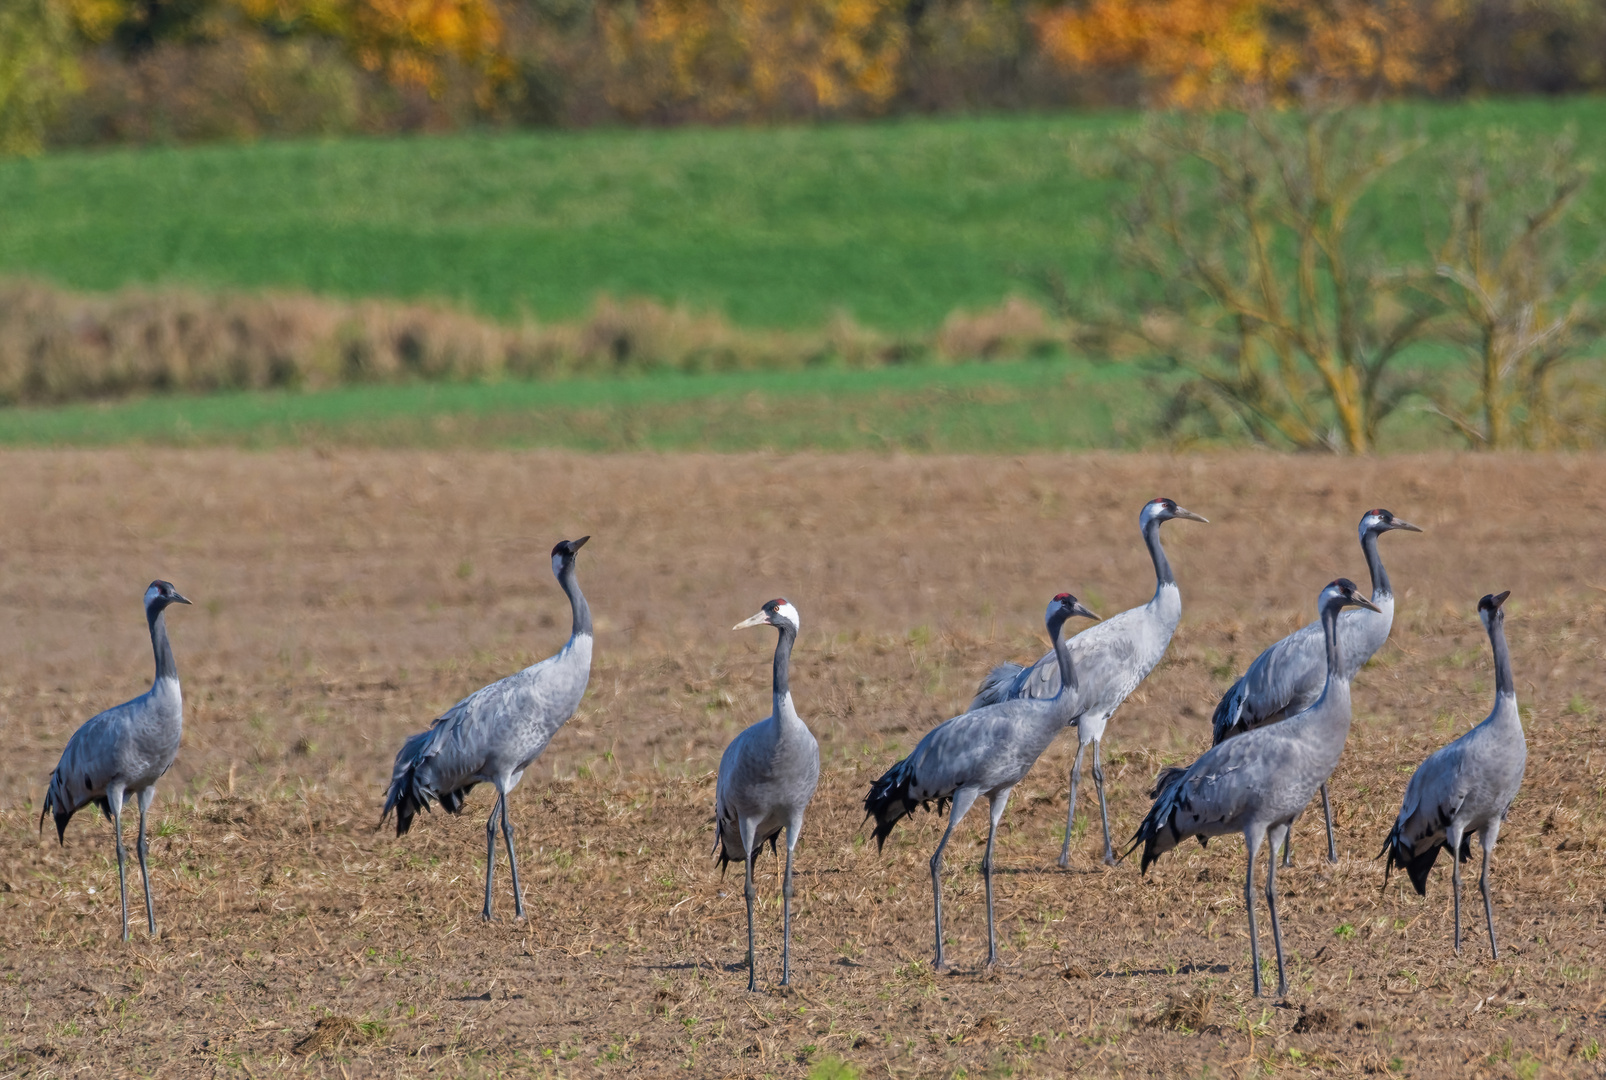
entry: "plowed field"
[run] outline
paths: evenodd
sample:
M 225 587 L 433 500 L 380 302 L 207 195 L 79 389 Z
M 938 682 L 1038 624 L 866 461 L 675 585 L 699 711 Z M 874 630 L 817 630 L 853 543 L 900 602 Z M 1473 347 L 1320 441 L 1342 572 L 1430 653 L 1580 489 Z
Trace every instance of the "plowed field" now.
M 555 1075 L 837 1076 L 1086 1075 L 1600 1075 L 1606 1028 L 1606 887 L 1600 722 L 1606 703 L 1606 458 L 1408 456 L 1365 462 L 1255 455 L 992 458 L 679 456 L 217 450 L 0 453 L 0 731 L 0 1076 Z M 1250 998 L 1241 842 L 1181 847 L 1140 878 L 1135 861 L 1104 868 L 1094 828 L 1077 835 L 1071 870 L 1056 869 L 1072 740 L 1061 739 L 1017 790 L 999 840 L 1001 965 L 987 973 L 979 856 L 986 818 L 975 812 L 950 850 L 945 893 L 954 973 L 932 974 L 928 859 L 942 823 L 917 813 L 878 854 L 860 823 L 865 787 L 932 725 L 959 710 L 991 663 L 1040 655 L 1046 599 L 1068 588 L 1105 616 L 1148 599 L 1154 585 L 1135 515 L 1157 493 L 1211 518 L 1164 528 L 1186 609 L 1166 660 L 1112 720 L 1106 758 L 1115 830 L 1131 834 L 1156 769 L 1205 748 L 1215 698 L 1261 647 L 1312 617 L 1317 589 L 1338 573 L 1366 581 L 1353 527 L 1365 508 L 1384 505 L 1427 530 L 1381 541 L 1400 600 L 1392 640 L 1355 682 L 1356 723 L 1334 783 L 1341 863 L 1322 859 L 1318 814 L 1300 822 L 1293 869 L 1279 876 L 1293 990 L 1286 1004 Z M 424 816 L 403 839 L 374 828 L 392 757 L 404 737 L 470 690 L 557 649 L 569 622 L 546 555 L 555 539 L 590 533 L 580 576 L 598 618 L 597 658 L 586 702 L 511 798 L 530 918 L 515 922 L 503 861 L 494 924 L 479 921 L 488 791 L 477 788 L 463 817 Z M 1464 954 L 1451 952 L 1448 865 L 1437 868 L 1425 901 L 1373 861 L 1415 763 L 1489 711 L 1494 689 L 1476 598 L 1509 587 L 1508 627 L 1529 743 L 1528 779 L 1501 838 L 1493 879 L 1502 961 L 1492 963 L 1472 888 Z M 767 712 L 771 632 L 727 629 L 779 594 L 802 611 L 792 692 L 820 740 L 825 772 L 799 849 L 792 988 L 780 989 L 778 864 L 762 860 L 758 995 L 746 994 L 741 884 L 711 864 L 713 769 L 728 738 Z M 72 821 L 64 848 L 36 824 L 44 783 L 70 732 L 88 716 L 145 688 L 151 664 L 139 596 L 160 575 L 197 602 L 169 616 L 187 701 L 185 745 L 156 798 L 152 849 L 160 938 L 144 934 L 137 870 L 131 868 L 134 941 L 120 943 L 110 830 L 91 809 Z

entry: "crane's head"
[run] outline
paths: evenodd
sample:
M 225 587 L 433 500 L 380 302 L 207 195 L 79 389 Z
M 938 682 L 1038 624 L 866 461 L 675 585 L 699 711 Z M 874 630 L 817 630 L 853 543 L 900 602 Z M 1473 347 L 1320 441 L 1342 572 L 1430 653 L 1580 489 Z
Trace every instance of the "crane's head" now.
M 149 585 L 144 598 L 144 604 L 148 614 L 152 617 L 174 603 L 189 605 L 192 602 L 180 594 L 169 581 L 157 579 Z
M 1321 592 L 1318 605 L 1320 610 L 1326 610 L 1330 607 L 1338 608 L 1355 606 L 1377 611 L 1382 610 L 1358 589 L 1353 581 L 1347 578 L 1338 578 L 1327 585 Z
M 561 578 L 565 570 L 573 567 L 578 550 L 590 539 L 588 535 L 575 540 L 569 540 L 561 541 L 552 548 L 552 567 L 554 575 Z
M 736 630 L 762 625 L 769 625 L 784 629 L 789 628 L 795 633 L 800 627 L 800 621 L 797 609 L 786 598 L 776 598 L 765 603 L 759 612 L 733 627 Z
M 1480 599 L 1478 606 L 1478 612 L 1481 620 L 1487 629 L 1503 619 L 1503 605 L 1511 593 L 1507 590 L 1497 595 L 1487 594 Z
M 1046 621 L 1051 633 L 1059 626 L 1069 619 L 1077 616 L 1097 620 L 1098 616 L 1085 606 L 1071 593 L 1059 593 L 1051 600 L 1046 613 Z
M 1209 523 L 1206 518 L 1183 508 L 1170 498 L 1161 497 L 1152 500 L 1145 505 L 1140 513 L 1140 528 L 1147 529 L 1151 522 L 1157 523 L 1177 518 L 1204 523 Z
M 1366 511 L 1359 524 L 1358 531 L 1363 540 L 1369 534 L 1377 534 L 1394 530 L 1404 530 L 1421 533 L 1422 529 L 1397 517 L 1386 509 L 1379 508 Z

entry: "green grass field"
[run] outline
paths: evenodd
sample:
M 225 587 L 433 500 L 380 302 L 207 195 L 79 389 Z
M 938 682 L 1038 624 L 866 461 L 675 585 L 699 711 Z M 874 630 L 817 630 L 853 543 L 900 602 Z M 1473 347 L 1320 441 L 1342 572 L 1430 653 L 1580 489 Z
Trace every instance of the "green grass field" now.
M 1097 144 L 1133 117 L 1110 115 L 908 120 L 864 125 L 750 129 L 495 134 L 66 153 L 0 163 L 0 273 L 37 275 L 70 287 L 98 290 L 129 284 L 181 283 L 207 288 L 288 288 L 349 297 L 443 298 L 498 317 L 526 311 L 548 320 L 583 314 L 598 293 L 651 297 L 716 310 L 751 326 L 818 326 L 839 310 L 883 330 L 930 330 L 953 308 L 983 306 L 1034 287 L 1044 269 L 1058 269 L 1073 288 L 1111 281 L 1109 246 L 1096 224 L 1113 192 L 1078 174 L 1071 147 Z M 1397 107 L 1401 127 L 1439 131 L 1498 125 L 1538 135 L 1575 125 L 1587 152 L 1606 149 L 1606 100 L 1570 100 Z M 1375 227 L 1417 245 L 1435 187 L 1406 169 L 1383 196 Z

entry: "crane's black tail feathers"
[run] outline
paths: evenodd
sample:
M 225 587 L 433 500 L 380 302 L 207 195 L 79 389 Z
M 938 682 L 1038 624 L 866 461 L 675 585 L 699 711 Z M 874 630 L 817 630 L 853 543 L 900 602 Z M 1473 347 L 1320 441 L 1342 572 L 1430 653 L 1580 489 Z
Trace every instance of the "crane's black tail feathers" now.
M 723 829 L 717 829 L 714 857 L 718 863 L 721 874 L 723 877 L 729 864 L 738 861 L 744 861 L 740 853 L 733 855 L 727 845 Z M 758 838 L 755 848 L 759 852 L 767 841 L 771 845 L 772 854 L 778 856 L 778 838 L 781 830 L 778 826 L 772 833 L 765 837 Z
M 53 771 L 42 803 L 39 827 L 41 834 L 46 814 L 53 818 L 58 834 L 58 844 L 64 846 L 64 837 L 65 829 L 78 808 L 66 806 L 63 794 L 57 791 L 57 773 Z M 113 820 L 109 801 L 104 795 L 90 801 L 100 809 L 107 821 Z
M 1122 861 L 1142 843 L 1144 849 L 1140 868 L 1142 875 L 1169 847 L 1161 849 L 1158 843 L 1163 834 L 1172 830 L 1171 822 L 1175 811 L 1175 795 L 1188 771 L 1184 766 L 1165 766 L 1159 773 L 1150 795 L 1155 801 L 1132 838 L 1129 846 L 1121 857 Z M 1172 835 L 1172 847 L 1179 837 Z
M 994 667 L 983 679 L 967 711 L 974 711 L 985 706 L 1000 703 L 1010 699 L 1018 678 L 1024 669 L 1022 665 L 1011 663 L 1005 663 Z
M 1387 838 L 1378 858 L 1386 857 L 1384 885 L 1386 889 L 1391 870 L 1397 868 L 1405 870 L 1416 892 L 1424 897 L 1429 873 L 1435 864 L 1441 849 L 1449 846 L 1446 840 L 1436 843 L 1420 854 L 1414 854 L 1410 843 L 1404 836 L 1398 821 Z M 1458 857 L 1462 863 L 1470 859 L 1471 833 L 1463 834 Z
M 427 730 L 408 738 L 397 757 L 397 764 L 392 781 L 386 793 L 386 801 L 377 827 L 382 827 L 394 810 L 396 817 L 396 835 L 400 837 L 408 832 L 414 818 L 420 810 L 428 811 L 432 801 L 438 801 L 442 808 L 453 814 L 461 813 L 468 795 L 476 784 L 472 782 L 443 794 L 432 791 L 420 780 L 418 773 L 423 751 L 433 731 Z
M 1212 718 L 1212 745 L 1218 745 L 1229 737 L 1245 730 L 1240 724 L 1240 715 L 1244 691 L 1244 682 L 1241 678 L 1231 686 L 1218 703 Z
M 896 763 L 872 784 L 865 800 L 867 819 L 873 818 L 876 822 L 873 834 L 878 846 L 878 852 L 883 849 L 885 840 L 899 820 L 911 813 L 918 806 L 930 807 L 930 799 L 921 800 L 910 796 L 910 789 L 915 780 L 913 768 L 907 758 Z M 935 799 L 938 816 L 944 812 L 951 800 L 947 795 Z

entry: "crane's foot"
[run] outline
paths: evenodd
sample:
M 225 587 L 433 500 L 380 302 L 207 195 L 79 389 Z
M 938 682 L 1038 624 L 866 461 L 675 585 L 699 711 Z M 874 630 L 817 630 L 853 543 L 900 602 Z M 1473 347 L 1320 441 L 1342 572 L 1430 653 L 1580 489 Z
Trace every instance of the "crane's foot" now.
M 1103 861 L 1106 866 L 1113 867 L 1118 863 L 1113 851 L 1107 850 L 1103 857 Z
M 488 923 L 492 923 L 496 921 L 490 909 L 485 909 L 482 913 L 481 917 L 483 922 Z

